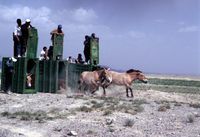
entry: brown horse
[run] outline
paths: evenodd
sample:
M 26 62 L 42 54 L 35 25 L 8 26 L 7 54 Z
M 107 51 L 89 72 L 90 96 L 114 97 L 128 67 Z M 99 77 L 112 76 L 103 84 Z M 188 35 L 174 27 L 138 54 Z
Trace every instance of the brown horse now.
M 134 80 L 138 80 L 143 82 L 146 83 L 149 81 L 147 79 L 142 72 L 138 70 L 131 69 L 123 73 L 121 73 L 113 71 L 109 71 L 109 73 L 110 73 L 112 77 L 112 81 L 111 84 L 120 85 L 121 86 L 125 86 L 126 88 L 126 96 L 129 97 L 129 93 L 128 93 L 130 89 L 131 95 L 132 98 L 133 96 L 133 92 L 131 86 L 131 85 Z M 103 87 L 104 88 L 110 85 L 110 84 L 104 84 Z
M 99 86 L 102 86 L 103 87 L 102 83 L 106 82 L 107 83 L 111 83 L 112 79 L 111 80 L 111 76 L 108 70 L 104 68 L 100 70 L 89 71 L 85 71 L 81 73 L 80 78 L 78 82 L 79 86 L 78 88 L 81 92 L 83 85 L 85 85 L 90 87 L 90 90 L 92 94 L 97 90 L 98 90 Z M 103 88 L 104 90 L 106 89 L 104 88 Z

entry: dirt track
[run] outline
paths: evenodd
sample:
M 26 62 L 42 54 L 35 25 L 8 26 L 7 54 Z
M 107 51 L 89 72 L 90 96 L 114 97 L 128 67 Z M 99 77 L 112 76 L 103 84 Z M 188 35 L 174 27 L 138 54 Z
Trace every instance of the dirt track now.
M 101 97 L 102 91 L 98 91 L 95 96 L 85 95 L 87 96 L 77 96 L 69 92 L 62 94 L 57 94 L 41 93 L 28 95 L 14 94 L 9 95 L 0 93 L 0 137 L 62 137 L 71 136 L 76 134 L 80 137 L 87 136 L 95 137 L 94 136 L 102 137 L 104 136 L 129 137 L 127 136 L 134 137 L 196 137 L 200 136 L 200 103 L 199 105 L 200 95 L 188 94 L 169 93 L 151 90 L 143 91 L 136 90 L 134 93 L 134 99 L 125 97 L 124 87 L 110 87 L 107 92 L 107 97 Z

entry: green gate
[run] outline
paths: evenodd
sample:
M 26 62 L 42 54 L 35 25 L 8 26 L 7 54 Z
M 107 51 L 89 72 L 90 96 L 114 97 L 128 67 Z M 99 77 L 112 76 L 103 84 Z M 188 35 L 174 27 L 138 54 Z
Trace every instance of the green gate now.
M 36 58 L 37 57 L 37 53 L 38 41 L 38 37 L 37 28 L 36 30 L 33 26 L 33 28 L 30 28 L 29 31 L 29 36 L 27 44 L 27 49 L 26 53 L 27 51 L 26 55 L 27 53 L 26 57 L 31 58 Z
M 99 63 L 99 39 L 97 38 L 93 39 L 95 38 L 91 38 L 90 41 L 90 55 L 91 65 L 98 65 Z
M 68 82 L 68 87 L 72 88 L 70 89 L 76 90 L 78 87 L 78 81 L 80 77 L 80 74 L 84 71 L 90 71 L 92 70 L 92 66 L 91 65 L 87 65 L 77 64 L 69 63 L 68 66 L 68 78 L 67 76 Z
M 39 74 L 38 76 L 39 70 L 38 59 L 23 58 L 18 58 L 16 63 L 15 61 L 14 65 L 14 72 L 12 78 L 12 80 L 11 91 L 15 93 L 20 93 L 24 94 L 29 93 L 36 93 L 38 90 Z M 3 58 L 2 67 L 1 87 L 2 90 L 5 90 L 6 71 L 6 62 L 7 62 L 9 58 L 5 58 L 7 57 Z M 28 74 L 31 74 L 32 81 L 31 83 L 31 87 L 28 86 L 26 80 Z
M 12 87 L 12 92 L 25 94 L 28 93 L 34 93 L 38 92 L 39 78 L 39 62 L 37 58 L 33 59 L 29 58 L 18 58 L 17 62 L 14 65 L 14 71 Z M 31 75 L 32 80 L 31 85 L 31 87 L 30 88 L 27 84 L 27 75 Z
M 53 41 L 52 39 L 53 45 L 53 60 L 62 60 L 63 56 L 63 41 L 64 35 L 56 34 L 53 35 Z

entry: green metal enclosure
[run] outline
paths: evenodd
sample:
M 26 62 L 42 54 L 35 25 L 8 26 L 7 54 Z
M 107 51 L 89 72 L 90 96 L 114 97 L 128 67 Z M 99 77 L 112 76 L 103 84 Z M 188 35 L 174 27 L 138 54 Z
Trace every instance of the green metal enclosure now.
M 78 81 L 80 77 L 80 74 L 84 71 L 92 71 L 92 66 L 90 65 L 77 64 L 69 63 L 68 66 L 68 70 L 67 68 L 68 72 L 68 78 L 67 76 L 68 82 L 68 87 L 69 87 L 74 90 L 76 90 L 78 87 Z
M 24 94 L 31 93 L 35 93 L 38 91 L 39 77 L 39 64 L 38 59 L 24 58 L 17 58 L 17 62 L 15 62 L 13 66 L 14 66 L 14 72 L 12 78 L 12 82 L 11 91 L 15 93 L 20 93 Z M 1 85 L 1 89 L 4 90 L 5 88 L 5 83 L 6 75 L 5 71 L 6 67 L 5 68 L 6 62 L 9 58 L 5 58 L 7 57 L 3 58 L 2 69 Z M 26 78 L 28 74 L 31 74 L 32 81 L 31 84 L 33 86 L 29 87 L 28 86 L 26 80 L 27 80 Z
M 98 65 L 99 63 L 99 39 L 97 38 L 93 39 L 95 38 L 91 38 L 90 41 L 90 55 L 91 65 Z
M 52 39 L 53 44 L 52 42 L 53 46 L 53 60 L 62 60 L 63 58 L 63 44 L 64 40 L 63 42 L 64 38 L 64 35 L 56 34 L 53 35 L 53 41 Z
M 58 89 L 58 65 L 59 61 L 47 60 L 42 60 L 44 61 L 39 61 L 39 90 L 40 92 L 55 93 Z
M 15 72 L 13 76 L 12 92 L 25 94 L 30 93 L 34 93 L 38 92 L 39 84 L 39 62 L 37 58 L 34 59 L 30 58 L 18 58 L 16 63 L 14 64 L 14 68 Z M 29 88 L 26 81 L 27 75 L 31 75 L 32 80 L 31 84 L 33 85 L 30 87 Z
M 42 92 L 50 93 L 54 93 L 59 90 L 63 90 L 61 89 L 67 90 L 69 86 L 72 90 L 76 90 L 78 87 L 78 82 L 80 75 L 83 71 L 91 71 L 93 67 L 90 65 L 76 64 L 67 62 L 67 61 L 60 60 L 58 61 L 40 61 L 39 64 L 40 71 L 39 72 L 39 78 L 40 76 L 39 83 L 39 91 Z
M 27 50 L 26 53 L 27 51 L 26 56 L 28 58 L 37 58 L 37 54 L 38 40 L 38 36 L 37 29 L 33 27 L 34 28 L 30 28 L 29 31 L 29 36 L 27 44 Z

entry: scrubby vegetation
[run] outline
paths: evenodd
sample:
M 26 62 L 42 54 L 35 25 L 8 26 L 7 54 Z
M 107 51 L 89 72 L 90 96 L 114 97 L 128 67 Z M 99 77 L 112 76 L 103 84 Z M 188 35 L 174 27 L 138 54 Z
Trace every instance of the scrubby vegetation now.
M 133 84 L 134 89 L 141 90 L 154 90 L 166 92 L 170 92 L 185 93 L 200 94 L 200 81 L 196 80 L 191 80 L 177 79 L 173 79 L 149 78 L 148 84 L 141 84 L 140 82 L 136 81 L 135 84 Z

